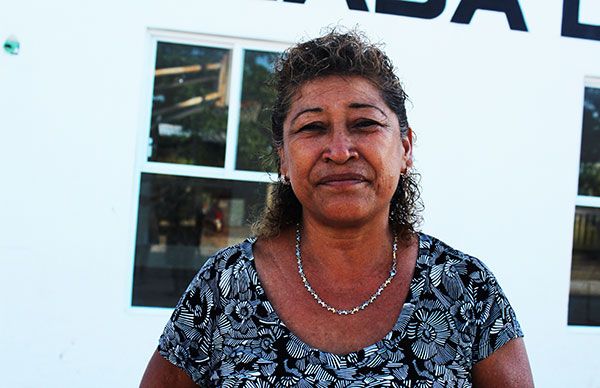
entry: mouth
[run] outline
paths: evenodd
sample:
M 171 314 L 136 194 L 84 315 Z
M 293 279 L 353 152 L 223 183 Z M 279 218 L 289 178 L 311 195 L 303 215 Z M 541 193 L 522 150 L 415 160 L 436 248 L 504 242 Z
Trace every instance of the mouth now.
M 333 186 L 335 187 L 340 186 L 349 186 L 368 182 L 365 176 L 355 173 L 345 173 L 341 174 L 333 174 L 327 175 L 318 180 L 318 185 Z

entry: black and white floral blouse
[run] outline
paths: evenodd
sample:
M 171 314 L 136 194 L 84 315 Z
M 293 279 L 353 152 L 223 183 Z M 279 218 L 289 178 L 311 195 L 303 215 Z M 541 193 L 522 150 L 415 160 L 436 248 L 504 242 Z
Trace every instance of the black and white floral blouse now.
M 511 339 L 523 335 L 512 309 L 493 275 L 479 260 L 451 248 L 435 238 L 420 233 L 419 252 L 407 299 L 393 329 L 380 341 L 361 350 L 343 356 L 318 350 L 304 343 L 282 323 L 267 298 L 258 278 L 252 252 L 253 238 L 222 250 L 208 260 L 196 276 L 180 300 L 160 338 L 158 350 L 163 357 L 182 369 L 197 383 L 204 386 L 243 387 L 297 386 L 302 387 L 471 387 L 471 369 L 474 364 L 489 355 Z

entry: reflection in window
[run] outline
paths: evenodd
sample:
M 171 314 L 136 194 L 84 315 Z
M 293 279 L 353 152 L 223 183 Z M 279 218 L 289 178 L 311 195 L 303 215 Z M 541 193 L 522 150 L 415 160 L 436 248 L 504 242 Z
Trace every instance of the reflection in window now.
M 568 324 L 573 325 L 587 325 L 600 326 L 600 87 L 585 87 L 584 103 L 578 195 L 576 205 L 574 223 L 572 261 Z M 598 86 L 598 80 L 590 79 L 590 84 Z
M 157 47 L 149 150 L 148 161 L 213 166 L 224 166 L 228 103 L 227 96 L 229 76 L 229 50 L 197 46 L 159 42 Z
M 272 152 L 271 139 L 269 131 L 270 123 L 270 115 L 269 110 L 273 104 L 275 97 L 275 89 L 266 85 L 278 54 L 273 52 L 256 51 L 246 50 L 245 52 L 240 116 L 236 168 L 240 170 L 266 171 L 275 171 L 276 167 L 272 163 L 266 164 L 262 160 L 269 160 L 268 155 Z
M 571 278 L 569 305 L 569 325 L 600 325 L 600 208 L 577 207 L 575 216 Z
M 600 196 L 600 88 L 585 87 L 582 137 L 580 163 L 580 170 L 578 194 L 586 196 Z
M 132 304 L 139 306 L 159 306 L 170 307 L 174 306 L 186 287 L 208 256 L 213 254 L 219 249 L 239 242 L 251 234 L 248 219 L 256 212 L 260 211 L 266 196 L 267 184 L 263 183 L 218 180 L 142 173 L 140 189 L 133 292 Z

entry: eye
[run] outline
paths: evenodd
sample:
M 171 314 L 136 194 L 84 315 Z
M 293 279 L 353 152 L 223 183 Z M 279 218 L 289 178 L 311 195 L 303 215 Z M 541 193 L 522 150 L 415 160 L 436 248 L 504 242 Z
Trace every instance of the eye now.
M 374 120 L 370 119 L 361 119 L 356 122 L 354 126 L 359 129 L 375 129 L 375 127 L 380 127 L 382 124 Z
M 312 132 L 321 131 L 325 130 L 325 126 L 321 123 L 317 122 L 313 122 L 302 126 L 299 128 L 297 132 Z

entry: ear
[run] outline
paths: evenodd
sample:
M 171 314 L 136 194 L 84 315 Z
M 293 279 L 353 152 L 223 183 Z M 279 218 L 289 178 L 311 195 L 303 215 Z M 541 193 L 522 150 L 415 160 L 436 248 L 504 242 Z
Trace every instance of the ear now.
M 277 152 L 279 159 L 279 175 L 282 176 L 288 176 L 288 167 L 287 162 L 283 148 L 284 147 L 279 147 L 278 149 L 277 147 Z
M 413 133 L 411 128 L 409 126 L 406 136 L 402 138 L 402 145 L 404 150 L 403 161 L 407 168 L 413 167 L 413 156 L 412 152 L 413 146 Z

